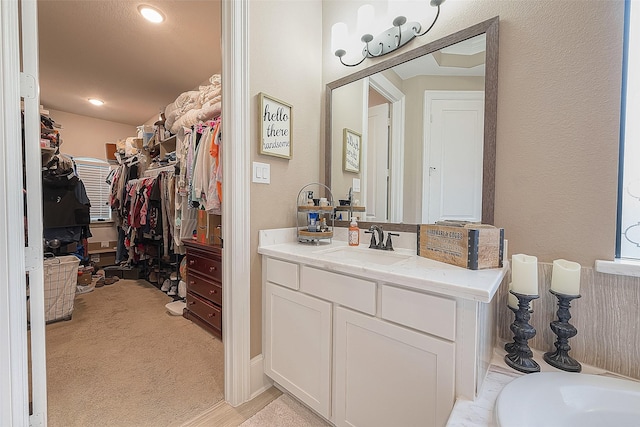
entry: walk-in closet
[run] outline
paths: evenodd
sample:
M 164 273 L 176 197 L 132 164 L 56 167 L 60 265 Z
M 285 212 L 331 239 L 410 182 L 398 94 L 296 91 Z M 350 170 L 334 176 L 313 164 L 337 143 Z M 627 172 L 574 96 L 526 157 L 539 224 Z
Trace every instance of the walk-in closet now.
M 42 180 L 47 406 L 48 426 L 140 426 L 183 425 L 224 399 L 224 359 L 222 327 L 223 193 L 222 151 L 225 145 L 222 116 L 221 1 L 153 0 L 144 4 L 127 0 L 38 0 L 38 23 Z M 147 22 L 143 5 L 154 7 L 162 22 Z

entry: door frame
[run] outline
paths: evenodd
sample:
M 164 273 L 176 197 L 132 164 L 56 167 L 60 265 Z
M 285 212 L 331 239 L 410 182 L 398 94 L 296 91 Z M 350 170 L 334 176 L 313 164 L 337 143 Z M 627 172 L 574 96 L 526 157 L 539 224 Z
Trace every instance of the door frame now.
M 29 77 L 20 74 L 18 0 L 0 1 L 0 67 L 2 74 L 0 85 L 0 147 L 3 178 L 0 182 L 0 195 L 5 202 L 0 207 L 0 228 L 6 233 L 0 243 L 0 425 L 47 425 L 46 405 L 37 409 L 34 417 L 29 420 L 29 399 L 26 306 L 26 271 L 34 257 L 34 249 L 20 250 L 24 245 L 24 229 L 15 225 L 23 223 L 22 156 L 20 144 L 14 143 L 21 140 L 21 131 L 19 106 L 21 93 L 29 87 Z M 223 332 L 225 336 L 225 399 L 231 406 L 237 406 L 250 399 L 250 254 L 249 149 L 250 145 L 249 48 L 249 0 L 237 0 L 232 2 L 222 2 L 223 79 L 223 91 L 229 95 L 223 106 L 223 116 L 230 118 L 225 123 L 225 131 L 229 139 L 238 142 L 228 145 L 223 151 L 223 160 L 228 166 L 227 171 L 234 171 L 223 181 L 223 191 L 228 195 L 222 211 L 224 216 L 238 219 L 223 229 L 223 237 L 226 242 L 223 261 L 223 283 L 224 295 Z M 33 1 L 22 1 L 28 13 L 22 20 L 36 26 L 30 30 L 37 34 L 37 3 Z M 33 391 L 42 395 L 46 403 L 46 371 L 34 374 L 44 385 Z M 39 90 L 36 70 L 31 89 L 38 100 Z M 37 36 L 35 41 L 35 62 L 37 66 Z
M 233 218 L 222 230 L 224 244 L 223 252 L 223 330 L 224 342 L 225 400 L 232 406 L 237 406 L 249 400 L 251 395 L 250 326 L 250 220 L 250 154 L 251 140 L 250 136 L 251 122 L 249 86 L 249 0 L 222 1 L 222 90 L 226 95 L 222 107 L 222 116 L 227 118 L 224 123 L 225 140 L 235 142 L 224 146 L 222 153 L 226 173 L 223 182 L 225 201 L 222 206 L 223 218 Z
M 405 94 L 399 89 L 389 80 L 381 74 L 378 73 L 367 77 L 368 82 L 366 90 L 368 95 L 369 86 L 379 93 L 390 102 L 391 127 L 389 148 L 390 156 L 389 163 L 390 167 L 389 178 L 390 207 L 389 212 L 389 222 L 399 223 L 402 222 L 403 212 L 403 192 L 404 170 L 404 137 L 405 133 L 404 129 L 405 117 Z M 363 106 L 363 117 L 368 117 L 368 103 Z
M 14 425 L 19 426 L 33 424 L 47 425 L 40 412 L 44 409 L 46 416 L 46 378 L 41 377 L 39 384 L 45 386 L 44 397 L 39 386 L 34 392 L 34 410 L 36 414 L 30 421 L 29 412 L 29 400 L 26 295 L 26 281 L 27 259 L 33 259 L 33 249 L 39 247 L 41 252 L 41 228 L 38 240 L 32 242 L 32 248 L 25 248 L 23 180 L 20 105 L 21 95 L 29 99 L 24 106 L 33 114 L 33 105 L 39 101 L 37 83 L 26 74 L 21 72 L 20 55 L 19 4 L 17 0 L 0 1 L 0 75 L 2 79 L 0 83 L 0 161 L 2 177 L 0 181 L 0 196 L 4 202 L 0 206 L 0 225 L 4 238 L 0 240 L 0 425 Z M 22 1 L 23 47 L 37 46 L 36 1 Z M 29 51 L 25 48 L 24 69 L 32 69 L 35 63 L 37 73 L 37 50 Z M 42 326 L 33 318 L 32 336 L 41 333 L 41 342 L 44 346 L 44 309 L 42 311 Z M 32 278 L 34 293 L 42 289 L 42 265 Z M 34 191 L 26 194 L 34 203 L 29 203 L 30 207 L 39 206 L 41 195 Z M 44 357 L 36 357 L 34 369 L 44 361 Z M 37 232 L 37 224 L 29 230 L 29 236 Z M 27 129 L 27 138 L 33 137 L 33 129 Z M 34 174 L 39 180 L 39 166 Z M 37 353 L 42 356 L 44 350 L 43 346 Z M 39 114 L 36 109 L 38 126 L 39 131 Z M 32 178 L 27 177 L 28 182 L 33 182 Z
M 366 217 L 362 219 L 369 222 L 388 222 L 390 207 L 389 175 L 390 171 L 389 163 L 390 143 L 390 124 L 389 126 L 391 108 L 389 103 L 385 102 L 377 105 L 368 107 L 367 136 L 363 165 L 366 165 L 368 172 L 373 169 L 373 173 L 367 173 L 364 188 L 368 195 L 364 198 L 367 208 Z M 377 206 L 380 202 L 377 195 L 383 193 L 379 185 L 381 177 L 378 175 L 383 171 L 375 164 L 377 156 L 383 155 L 379 147 L 380 142 L 377 137 L 375 142 L 371 137 L 369 130 L 371 126 L 371 109 L 380 109 L 384 106 L 386 111 L 385 122 L 386 137 L 385 146 L 386 144 L 384 175 L 384 207 L 382 215 Z

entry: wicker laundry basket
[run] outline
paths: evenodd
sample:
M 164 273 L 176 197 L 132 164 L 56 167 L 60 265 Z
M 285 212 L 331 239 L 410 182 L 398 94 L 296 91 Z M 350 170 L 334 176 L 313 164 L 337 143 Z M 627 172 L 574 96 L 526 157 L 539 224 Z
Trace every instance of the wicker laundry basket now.
M 80 261 L 76 256 L 62 256 L 58 257 L 45 259 L 44 264 L 44 288 L 45 322 L 52 322 L 60 320 L 67 320 L 71 319 L 76 291 L 77 285 L 78 269 Z

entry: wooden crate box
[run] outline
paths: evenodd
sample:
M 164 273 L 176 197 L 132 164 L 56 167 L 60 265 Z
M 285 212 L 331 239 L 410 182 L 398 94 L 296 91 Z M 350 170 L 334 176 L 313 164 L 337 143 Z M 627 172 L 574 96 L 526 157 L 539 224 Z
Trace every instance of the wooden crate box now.
M 417 248 L 419 256 L 474 270 L 503 267 L 504 230 L 490 225 L 446 221 L 442 223 L 419 225 Z

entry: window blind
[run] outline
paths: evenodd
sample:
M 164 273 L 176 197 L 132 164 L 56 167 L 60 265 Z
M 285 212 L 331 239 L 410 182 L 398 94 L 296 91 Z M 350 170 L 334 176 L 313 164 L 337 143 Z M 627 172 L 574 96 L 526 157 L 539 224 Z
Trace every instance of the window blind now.
M 74 159 L 76 164 L 77 172 L 85 187 L 86 192 L 91 204 L 90 213 L 91 221 L 107 221 L 111 220 L 111 210 L 109 203 L 110 185 L 105 181 L 110 171 L 110 165 L 105 161 L 97 159 Z

